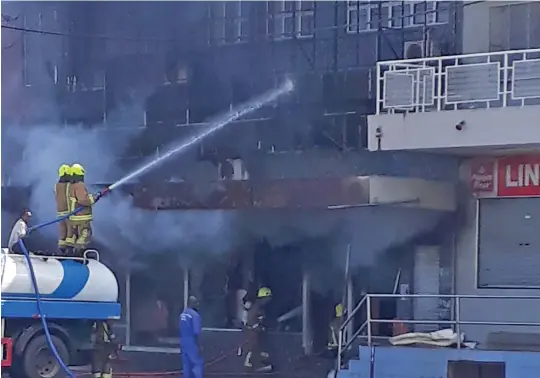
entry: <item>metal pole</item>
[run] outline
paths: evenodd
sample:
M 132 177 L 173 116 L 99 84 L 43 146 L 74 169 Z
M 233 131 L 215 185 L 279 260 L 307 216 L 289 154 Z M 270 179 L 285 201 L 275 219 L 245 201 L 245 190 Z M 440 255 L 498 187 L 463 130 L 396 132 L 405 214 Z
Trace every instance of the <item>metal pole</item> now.
M 348 312 L 350 315 L 354 307 L 354 300 L 353 283 L 349 273 L 347 288 L 347 306 Z M 350 339 L 354 333 L 354 317 L 351 317 L 351 319 L 348 324 L 346 330 L 347 334 L 346 332 L 347 337 L 345 338 L 346 342 L 350 342 L 351 340 Z
M 188 303 L 189 291 L 189 269 L 187 268 L 184 269 L 183 280 L 183 300 L 184 308 L 186 308 Z
M 304 271 L 303 275 L 302 288 L 302 343 L 305 355 L 311 355 L 312 353 L 313 342 L 311 328 L 310 310 L 311 306 L 310 291 L 310 276 L 308 271 Z
M 344 331 L 340 329 L 338 333 L 338 346 L 337 365 L 335 369 L 336 373 L 341 369 L 342 361 L 342 357 L 343 347 L 342 349 L 343 343 L 343 333 Z
M 461 347 L 461 341 L 460 337 L 461 337 L 460 317 L 460 297 L 456 295 L 455 312 L 456 327 L 457 339 L 457 348 L 460 349 Z
M 128 271 L 126 277 L 125 285 L 126 307 L 126 344 L 127 346 L 131 345 L 131 275 L 130 271 Z
M 368 346 L 371 346 L 371 338 L 372 334 L 371 325 L 371 296 L 368 294 L 366 294 L 367 298 L 366 303 L 366 309 L 367 315 L 366 313 L 367 327 Z

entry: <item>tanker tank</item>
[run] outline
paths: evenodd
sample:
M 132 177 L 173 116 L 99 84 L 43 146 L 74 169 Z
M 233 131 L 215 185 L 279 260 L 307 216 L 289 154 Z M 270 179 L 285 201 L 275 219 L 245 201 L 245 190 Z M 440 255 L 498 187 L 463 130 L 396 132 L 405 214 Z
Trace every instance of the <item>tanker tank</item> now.
M 118 283 L 114 274 L 108 267 L 94 259 L 80 259 L 55 257 L 47 258 L 32 256 L 31 258 L 40 294 L 43 299 L 91 302 L 118 302 Z M 25 256 L 9 254 L 6 249 L 2 249 L 1 284 L 1 291 L 2 299 L 17 298 L 34 298 L 35 294 Z

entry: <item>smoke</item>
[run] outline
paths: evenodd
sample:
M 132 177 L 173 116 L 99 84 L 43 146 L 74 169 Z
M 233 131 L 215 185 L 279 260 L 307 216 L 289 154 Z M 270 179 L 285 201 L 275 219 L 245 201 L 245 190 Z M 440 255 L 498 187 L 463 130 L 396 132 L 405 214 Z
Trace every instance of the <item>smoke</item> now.
M 51 125 L 41 125 L 29 128 L 7 127 L 2 128 L 4 143 L 19 145 L 23 152 L 18 162 L 13 161 L 9 171 L 10 180 L 9 184 L 13 186 L 31 186 L 31 194 L 28 206 L 34 214 L 33 220 L 35 224 L 52 220 L 56 215 L 55 203 L 53 189 L 57 179 L 57 169 L 61 164 L 78 162 L 86 168 L 86 183 L 113 183 L 125 173 L 118 165 L 117 157 L 142 130 L 135 128 L 123 128 L 121 133 L 113 132 L 97 128 L 89 129 L 74 126 L 62 127 Z M 115 254 L 115 259 L 127 264 L 138 253 L 177 251 L 180 259 L 190 260 L 192 256 L 208 253 L 218 253 L 228 250 L 231 246 L 231 235 L 233 224 L 232 215 L 217 211 L 148 211 L 134 207 L 131 198 L 118 192 L 102 199 L 94 208 L 94 240 Z M 40 234 L 51 240 L 57 240 L 57 227 L 49 226 L 41 229 Z M 89 190 L 96 192 L 99 189 L 89 186 Z
M 373 265 L 378 255 L 392 246 L 401 244 L 420 232 L 431 229 L 440 215 L 419 210 L 379 207 L 345 210 L 304 212 L 285 210 L 244 212 L 228 211 L 149 211 L 134 207 L 130 197 L 114 191 L 94 207 L 94 239 L 99 245 L 114 253 L 115 259 L 127 264 L 137 255 L 158 252 L 175 252 L 181 262 L 190 264 L 209 255 L 226 253 L 236 248 L 252 246 L 263 239 L 273 247 L 295 244 L 300 245 L 308 239 L 318 241 L 301 247 L 301 257 L 316 270 L 333 265 L 342 271 L 348 242 L 353 244 L 353 266 Z M 108 129 L 41 125 L 32 128 L 3 127 L 3 144 L 21 149 L 22 153 L 17 161 L 10 161 L 10 155 L 4 155 L 3 164 L 10 172 L 10 185 L 15 186 L 31 186 L 31 194 L 28 206 L 34 214 L 34 224 L 55 219 L 54 186 L 57 180 L 57 169 L 62 164 L 79 162 L 87 169 L 86 183 L 113 183 L 127 172 L 118 165 L 118 157 L 143 130 L 138 128 Z M 50 226 L 39 232 L 51 240 L 56 240 L 58 227 Z M 180 155 L 177 161 L 185 166 L 184 156 Z M 94 193 L 101 188 L 89 187 Z

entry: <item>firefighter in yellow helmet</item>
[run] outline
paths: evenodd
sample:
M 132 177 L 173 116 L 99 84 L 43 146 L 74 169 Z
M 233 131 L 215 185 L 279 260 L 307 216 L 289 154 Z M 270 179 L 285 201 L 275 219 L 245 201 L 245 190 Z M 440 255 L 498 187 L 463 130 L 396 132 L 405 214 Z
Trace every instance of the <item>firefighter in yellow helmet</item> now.
M 272 293 L 268 287 L 261 287 L 258 291 L 256 299 L 247 312 L 247 318 L 246 325 L 244 329 L 244 341 L 246 353 L 244 364 L 245 367 L 256 372 L 269 372 L 274 370 L 269 358 L 269 354 L 266 345 L 265 306 L 271 299 Z
M 72 243 L 77 255 L 81 255 L 92 240 L 92 229 L 91 225 L 92 217 L 92 207 L 95 203 L 97 199 L 93 195 L 88 193 L 86 186 L 84 182 L 85 170 L 81 164 L 73 164 L 71 167 L 72 181 L 69 192 L 70 212 L 82 207 L 81 211 L 70 216 L 69 219 L 73 227 L 73 236 L 67 242 Z
M 94 378 L 112 378 L 112 367 L 111 360 L 116 358 L 118 350 L 118 346 L 115 340 L 115 336 L 108 321 L 96 321 L 93 326 L 93 332 L 92 337 L 93 341 L 92 360 L 92 374 Z
M 340 303 L 335 306 L 335 315 L 329 325 L 329 333 L 328 340 L 327 349 L 333 352 L 337 351 L 339 338 L 339 331 L 343 320 L 344 308 L 343 304 Z
M 69 192 L 72 179 L 71 168 L 68 164 L 64 164 L 59 167 L 58 174 L 59 179 L 54 188 L 56 204 L 57 216 L 58 218 L 65 217 L 70 213 L 70 207 Z M 72 246 L 73 238 L 73 231 L 69 219 L 66 218 L 59 222 L 58 250 L 63 255 L 67 255 L 67 249 Z

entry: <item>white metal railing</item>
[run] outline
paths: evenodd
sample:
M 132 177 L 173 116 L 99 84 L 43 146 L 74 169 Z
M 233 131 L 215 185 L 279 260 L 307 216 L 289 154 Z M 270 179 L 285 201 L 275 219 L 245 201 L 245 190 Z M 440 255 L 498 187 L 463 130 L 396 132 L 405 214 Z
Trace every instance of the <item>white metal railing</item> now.
M 485 325 L 498 326 L 533 327 L 540 327 L 540 321 L 534 322 L 490 321 L 478 321 L 463 319 L 461 311 L 461 302 L 463 299 L 480 300 L 534 300 L 540 302 L 540 296 L 520 296 L 474 295 L 454 295 L 414 294 L 405 295 L 399 294 L 366 294 L 344 321 L 340 328 L 338 340 L 338 353 L 336 370 L 341 369 L 343 356 L 343 352 L 349 348 L 363 331 L 366 331 L 367 340 L 368 346 L 371 346 L 374 338 L 372 331 L 373 324 L 389 323 L 416 324 L 446 325 L 453 328 L 458 336 L 462 334 L 461 327 L 465 325 L 476 325 L 481 326 Z M 412 320 L 392 319 L 380 319 L 372 317 L 372 300 L 375 298 L 414 299 L 429 298 L 436 298 L 453 302 L 453 320 L 436 320 L 416 319 Z M 354 317 L 361 309 L 365 309 L 366 313 L 366 319 L 360 327 L 349 337 L 345 341 L 345 336 L 347 332 L 347 327 Z M 461 348 L 461 343 L 457 342 L 457 349 Z
M 531 104 L 540 104 L 540 49 L 528 49 L 489 53 L 459 55 L 377 62 L 377 113 L 415 112 L 440 111 L 444 110 L 523 106 Z

